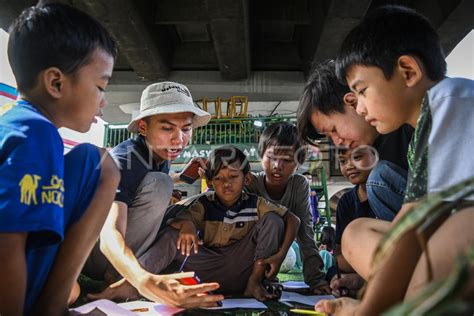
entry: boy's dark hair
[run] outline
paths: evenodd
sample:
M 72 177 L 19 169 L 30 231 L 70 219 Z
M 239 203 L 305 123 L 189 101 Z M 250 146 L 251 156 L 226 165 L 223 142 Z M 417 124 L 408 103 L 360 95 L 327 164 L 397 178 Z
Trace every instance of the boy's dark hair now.
M 378 67 L 382 70 L 386 79 L 390 79 L 393 74 L 398 58 L 403 55 L 412 55 L 421 59 L 428 78 L 434 81 L 440 81 L 446 74 L 446 63 L 445 58 L 438 35 L 428 19 L 412 9 L 400 6 L 388 5 L 376 9 L 363 19 L 361 23 L 352 30 L 345 39 L 341 47 L 340 53 L 336 63 L 336 71 L 340 80 L 346 81 L 347 72 L 351 66 L 358 65 Z
M 272 146 L 276 146 L 276 153 L 292 148 L 295 152 L 297 161 L 299 164 L 303 164 L 306 158 L 307 153 L 306 148 L 300 148 L 304 145 L 298 137 L 297 129 L 295 125 L 291 123 L 287 122 L 279 122 L 270 125 L 266 127 L 261 136 L 259 141 L 258 148 L 258 152 L 260 157 L 264 157 L 263 156 L 268 147 Z
M 250 165 L 248 160 L 245 154 L 241 150 L 234 146 L 224 146 L 214 149 L 209 156 L 206 164 L 206 168 L 205 175 L 208 180 L 212 180 L 219 172 L 223 168 L 237 161 L 241 163 L 240 169 L 246 176 L 250 171 Z
M 335 148 L 336 150 L 337 156 L 346 154 L 350 149 L 349 148 L 340 146 L 341 147 L 337 147 Z
M 75 8 L 59 3 L 41 3 L 36 6 L 25 9 L 9 28 L 8 56 L 9 61 L 16 79 L 18 87 L 18 91 L 25 92 L 31 89 L 35 86 L 38 74 L 43 70 L 52 67 L 56 67 L 66 74 L 73 74 L 81 67 L 88 63 L 93 52 L 98 48 L 102 49 L 115 59 L 117 52 L 116 44 L 104 27 L 98 22 L 86 14 Z
M 334 250 L 336 246 L 336 240 L 335 231 L 333 227 L 328 226 L 324 226 L 321 231 L 321 234 L 320 243 L 325 245 L 327 246 L 327 250 L 330 251 Z
M 336 70 L 334 60 L 328 60 L 316 66 L 307 81 L 300 99 L 297 114 L 297 126 L 299 138 L 304 141 L 309 143 L 314 144 L 314 140 L 320 139 L 326 136 L 319 134 L 310 122 L 311 115 L 316 111 L 320 112 L 325 115 L 337 113 L 345 113 L 344 103 L 343 99 L 345 94 L 351 91 L 349 87 L 338 80 L 335 70 Z

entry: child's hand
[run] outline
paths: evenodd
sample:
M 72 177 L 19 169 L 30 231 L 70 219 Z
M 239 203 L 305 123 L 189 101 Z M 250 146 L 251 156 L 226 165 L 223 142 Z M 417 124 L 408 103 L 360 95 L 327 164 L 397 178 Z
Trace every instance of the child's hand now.
M 265 272 L 265 276 L 270 280 L 274 279 L 278 273 L 281 265 L 285 258 L 285 257 L 286 256 L 279 252 L 278 253 L 268 258 L 259 260 L 256 262 L 260 265 L 265 265 L 266 267 Z
M 198 173 L 200 177 L 200 178 L 205 179 L 205 174 L 207 159 L 197 157 L 199 158 L 194 158 L 188 163 L 191 163 L 195 161 L 199 162 Z
M 196 231 L 195 226 L 191 224 L 189 225 L 184 225 L 180 230 L 179 236 L 177 240 L 177 249 L 181 251 L 182 256 L 189 256 L 194 248 L 194 253 L 197 254 L 198 252 L 198 245 L 200 242 L 198 239 Z
M 199 175 L 201 179 L 206 179 L 205 172 L 205 167 L 199 167 L 198 172 Z

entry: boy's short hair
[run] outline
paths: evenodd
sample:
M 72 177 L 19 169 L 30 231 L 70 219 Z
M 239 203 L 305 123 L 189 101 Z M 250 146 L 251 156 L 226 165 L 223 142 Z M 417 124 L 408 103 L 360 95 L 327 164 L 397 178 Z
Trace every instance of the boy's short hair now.
M 412 55 L 421 59 L 426 72 L 427 77 L 433 81 L 440 81 L 446 74 L 446 60 L 440 42 L 438 34 L 426 17 L 423 16 L 412 9 L 400 6 L 388 5 L 376 9 L 363 19 L 361 23 L 352 30 L 345 39 L 341 47 L 340 53 L 336 63 L 336 71 L 340 80 L 346 81 L 347 72 L 352 65 L 375 66 L 382 70 L 386 79 L 390 79 L 393 74 L 398 58 L 403 55 Z
M 109 54 L 115 59 L 117 52 L 116 43 L 104 27 L 91 17 L 77 9 L 60 3 L 41 3 L 23 11 L 10 27 L 9 31 L 8 54 L 9 61 L 17 82 L 18 91 L 25 92 L 31 89 L 35 86 L 38 74 L 43 70 L 52 67 L 56 67 L 66 74 L 72 74 L 89 62 L 91 56 L 95 49 L 100 48 Z
M 288 122 L 279 122 L 273 124 L 266 127 L 261 136 L 259 141 L 258 148 L 258 152 L 260 157 L 264 157 L 263 156 L 268 147 L 273 146 L 277 147 L 277 153 L 279 150 L 292 149 L 296 152 L 296 158 L 299 164 L 303 164 L 306 158 L 306 148 L 301 148 L 303 144 L 298 137 L 297 129 L 295 125 Z
M 339 158 L 340 155 L 344 155 L 348 153 L 350 151 L 351 151 L 353 150 L 345 147 L 337 147 L 336 150 L 338 158 Z
M 349 87 L 338 80 L 335 70 L 335 61 L 331 60 L 327 60 L 314 68 L 304 88 L 303 93 L 300 99 L 297 114 L 297 126 L 299 138 L 304 141 L 312 144 L 314 140 L 326 137 L 318 133 L 311 123 L 310 119 L 313 112 L 317 111 L 325 115 L 337 113 L 345 113 L 344 100 L 343 102 L 344 95 L 350 91 Z
M 239 149 L 234 146 L 229 145 L 217 148 L 212 151 L 207 161 L 205 175 L 207 180 L 211 180 L 218 174 L 220 170 L 237 161 L 241 163 L 240 169 L 246 176 L 250 171 L 250 165 L 246 155 Z
M 321 231 L 321 236 L 320 243 L 326 245 L 329 251 L 334 250 L 336 247 L 336 235 L 335 230 L 333 227 L 329 226 L 324 226 Z

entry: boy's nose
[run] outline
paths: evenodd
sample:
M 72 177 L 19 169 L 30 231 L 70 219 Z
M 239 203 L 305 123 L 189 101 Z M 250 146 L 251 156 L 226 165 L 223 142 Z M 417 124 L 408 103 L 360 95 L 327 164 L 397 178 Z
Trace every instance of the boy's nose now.
M 99 109 L 100 107 L 101 109 L 106 107 L 108 104 L 108 103 L 107 99 L 103 98 L 99 105 Z
M 364 103 L 359 99 L 358 98 L 357 107 L 356 105 L 356 110 L 357 114 L 361 115 L 362 116 L 366 116 L 367 114 L 367 110 Z
M 281 169 L 282 165 L 282 161 L 279 159 L 275 159 L 273 163 L 273 165 L 274 169 L 278 169 L 277 170 Z
M 172 136 L 172 142 L 174 145 L 178 144 L 182 144 L 184 141 L 184 137 L 185 137 L 184 133 L 180 130 L 177 130 Z
M 339 146 L 340 145 L 343 143 L 344 139 L 343 139 L 337 135 L 336 134 L 332 134 L 331 137 L 335 145 Z

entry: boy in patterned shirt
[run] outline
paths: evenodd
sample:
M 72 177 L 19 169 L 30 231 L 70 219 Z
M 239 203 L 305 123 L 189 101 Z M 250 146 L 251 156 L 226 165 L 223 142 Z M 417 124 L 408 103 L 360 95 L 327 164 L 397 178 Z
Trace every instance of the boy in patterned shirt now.
M 455 184 L 474 178 L 474 160 L 465 157 L 472 157 L 474 126 L 474 81 L 463 78 L 449 78 L 445 76 L 446 64 L 438 35 L 427 19 L 411 9 L 398 6 L 384 6 L 373 11 L 355 28 L 351 31 L 343 43 L 336 67 L 339 77 L 346 80 L 348 85 L 357 97 L 357 112 L 361 115 L 382 134 L 391 132 L 406 123 L 416 128 L 408 153 L 409 171 L 404 204 L 392 223 L 371 219 L 358 219 L 349 225 L 344 234 L 344 241 L 348 241 L 344 255 L 355 270 L 366 279 L 371 276 L 362 301 L 343 299 L 331 302 L 325 301 L 318 303 L 317 310 L 338 315 L 379 315 L 393 305 L 414 297 L 433 282 L 444 280 L 452 269 L 457 257 L 466 253 L 474 244 L 472 225 L 474 218 L 474 207 L 460 209 L 444 221 L 435 232 L 427 237 L 428 248 L 425 252 L 420 245 L 415 229 L 410 230 L 394 244 L 389 259 L 377 270 L 373 270 L 373 254 L 382 237 L 405 216 L 409 216 L 420 210 L 414 208 L 424 198 L 444 190 Z M 466 298 L 474 296 L 474 278 L 470 277 L 462 294 Z M 426 266 L 426 255 L 430 259 L 433 269 L 431 277 Z M 472 205 L 474 198 L 473 194 L 465 199 Z

